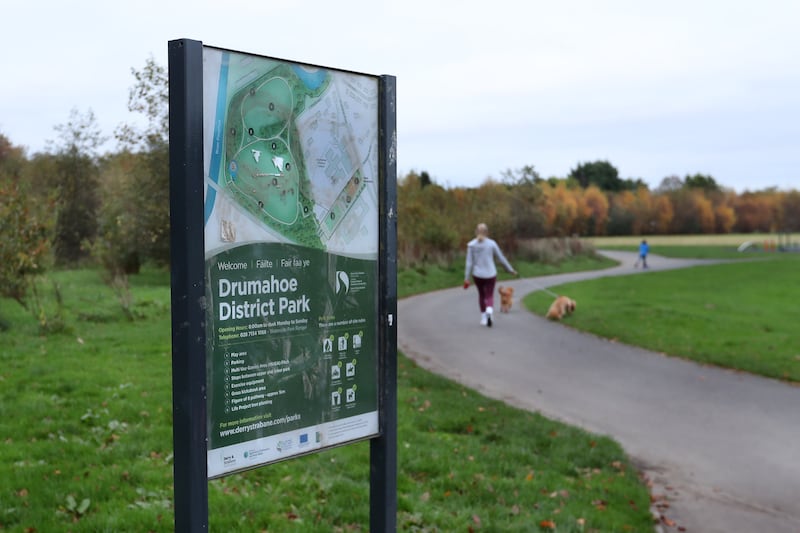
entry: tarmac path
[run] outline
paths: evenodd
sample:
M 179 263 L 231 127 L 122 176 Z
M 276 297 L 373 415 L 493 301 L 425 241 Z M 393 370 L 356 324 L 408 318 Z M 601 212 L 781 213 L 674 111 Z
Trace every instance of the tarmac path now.
M 623 252 L 602 252 L 621 263 L 615 268 L 502 282 L 515 288 L 514 308 L 506 315 L 495 311 L 494 328 L 480 327 L 475 289 L 453 288 L 403 299 L 398 302 L 398 348 L 424 368 L 461 383 L 485 395 L 616 440 L 650 480 L 664 531 L 715 533 L 800 533 L 800 388 L 780 381 L 703 365 L 602 339 L 534 315 L 521 307 L 520 298 L 533 291 L 563 283 L 606 276 L 633 275 L 643 272 L 633 267 L 636 254 Z M 648 257 L 651 271 L 698 266 L 711 261 L 670 259 L 652 255 Z

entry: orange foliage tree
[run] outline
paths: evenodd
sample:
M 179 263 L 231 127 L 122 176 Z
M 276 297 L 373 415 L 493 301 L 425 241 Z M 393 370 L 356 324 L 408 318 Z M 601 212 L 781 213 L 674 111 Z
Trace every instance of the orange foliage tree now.
M 702 234 L 740 232 L 800 231 L 800 192 L 768 190 L 738 195 L 733 191 L 720 188 L 712 177 L 697 174 L 684 179 L 674 176 L 665 179 L 659 188 L 652 190 L 638 182 L 623 190 L 604 190 L 592 182 L 584 188 L 575 180 L 555 178 L 542 180 L 531 166 L 514 173 L 509 171 L 502 183 L 490 178 L 476 188 L 444 188 L 432 182 L 426 173 L 411 173 L 399 181 L 398 190 L 400 213 L 398 229 L 401 262 L 440 260 L 448 261 L 462 254 L 467 241 L 473 237 L 475 225 L 480 222 L 488 223 L 492 236 L 507 250 L 513 254 L 521 240 L 542 237 L 613 235 Z

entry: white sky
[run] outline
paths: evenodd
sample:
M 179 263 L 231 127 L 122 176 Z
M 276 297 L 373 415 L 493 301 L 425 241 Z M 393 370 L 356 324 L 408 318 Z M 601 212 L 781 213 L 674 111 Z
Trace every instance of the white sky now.
M 398 171 L 401 176 L 412 170 L 428 172 L 437 183 L 448 186 L 477 186 L 490 176 L 500 178 L 502 171 L 533 164 L 543 177 L 564 177 L 579 163 L 608 159 L 624 178 L 641 178 L 654 188 L 667 175 L 710 174 L 722 185 L 740 191 L 767 188 L 800 189 L 800 4 L 795 0 L 672 0 L 666 3 L 637 0 L 496 0 L 492 1 L 376 0 L 214 0 L 72 0 L 12 0 L 3 4 L 0 38 L 0 132 L 32 153 L 44 150 L 46 141 L 59 138 L 53 126 L 66 123 L 73 108 L 82 113 L 92 109 L 107 136 L 121 123 L 139 120 L 127 112 L 128 89 L 134 84 L 131 68 L 141 69 L 150 56 L 166 67 L 168 40 L 188 37 L 221 48 L 373 74 L 391 74 L 398 78 Z

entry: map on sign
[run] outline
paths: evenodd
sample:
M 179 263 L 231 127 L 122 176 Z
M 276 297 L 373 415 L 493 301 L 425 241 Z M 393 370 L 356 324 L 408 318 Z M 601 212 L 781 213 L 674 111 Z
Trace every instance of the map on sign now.
M 238 53 L 206 48 L 203 55 L 203 146 L 205 170 L 204 242 L 205 247 L 207 404 L 207 453 L 210 478 L 369 437 L 378 433 L 378 323 L 379 177 L 378 120 L 379 78 Z
M 205 56 L 206 90 L 215 97 L 205 100 L 207 127 L 213 119 L 213 141 L 208 159 L 206 202 L 206 240 L 223 247 L 237 241 L 268 240 L 294 243 L 302 246 L 366 256 L 377 251 L 377 227 L 373 224 L 377 211 L 377 84 L 374 79 L 360 75 L 233 53 L 222 52 Z M 209 62 L 218 62 L 216 68 L 209 69 Z

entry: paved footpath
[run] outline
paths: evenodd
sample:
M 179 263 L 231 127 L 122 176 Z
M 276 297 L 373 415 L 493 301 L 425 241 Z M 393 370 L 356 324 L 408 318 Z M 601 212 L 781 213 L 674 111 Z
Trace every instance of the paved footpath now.
M 404 299 L 398 302 L 398 348 L 423 367 L 510 404 L 616 439 L 653 483 L 652 494 L 665 497 L 669 507 L 663 506 L 664 530 L 710 533 L 800 533 L 800 386 L 698 364 L 605 340 L 546 320 L 521 308 L 521 296 L 541 288 L 595 277 L 640 274 L 643 270 L 634 268 L 635 254 L 611 251 L 607 255 L 622 262 L 620 266 L 605 270 L 514 280 L 515 304 L 510 314 L 495 313 L 495 325 L 491 328 L 479 327 L 476 289 L 453 288 Z M 705 264 L 702 260 L 681 260 L 650 256 L 650 272 Z

